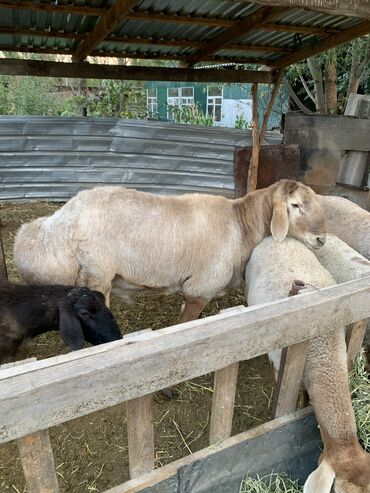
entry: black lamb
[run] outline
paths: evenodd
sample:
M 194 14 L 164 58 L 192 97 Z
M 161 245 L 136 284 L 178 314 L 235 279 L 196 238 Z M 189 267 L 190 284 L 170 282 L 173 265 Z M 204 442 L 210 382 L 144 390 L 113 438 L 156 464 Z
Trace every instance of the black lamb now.
M 122 337 L 116 321 L 110 310 L 105 306 L 104 297 L 101 293 L 82 287 L 55 285 L 41 285 L 35 286 L 14 284 L 4 280 L 0 280 L 0 363 L 13 359 L 19 346 L 23 340 L 51 330 L 59 330 L 62 340 L 73 350 L 81 349 L 86 341 L 92 344 L 96 345 L 117 340 Z

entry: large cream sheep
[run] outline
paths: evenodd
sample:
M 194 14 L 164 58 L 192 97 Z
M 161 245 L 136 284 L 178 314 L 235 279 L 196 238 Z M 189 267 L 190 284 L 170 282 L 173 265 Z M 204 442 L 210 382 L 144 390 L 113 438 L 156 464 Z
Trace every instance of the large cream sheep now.
M 111 290 L 127 299 L 142 289 L 155 288 L 168 292 L 179 291 L 183 293 L 185 303 L 180 322 L 197 318 L 209 300 L 227 288 L 241 285 L 246 263 L 254 247 L 266 236 L 271 234 L 279 242 L 288 234 L 301 240 L 313 248 L 320 248 L 325 242 L 325 229 L 323 215 L 316 194 L 308 187 L 296 181 L 281 180 L 270 187 L 248 194 L 244 198 L 232 200 L 219 196 L 191 194 L 180 196 L 160 196 L 119 187 L 100 187 L 81 192 L 51 216 L 37 219 L 21 227 L 15 239 L 15 259 L 18 270 L 25 282 L 34 284 L 57 283 L 85 286 L 103 292 L 108 305 Z
M 321 464 L 307 479 L 304 489 L 304 493 L 330 493 L 333 485 L 335 493 L 370 493 L 370 455 L 365 452 L 358 442 L 354 415 L 348 385 L 347 361 L 344 328 L 311 340 L 304 372 L 304 383 L 308 392 L 319 424 L 324 446 Z M 289 237 L 282 243 L 275 242 L 270 238 L 266 238 L 254 249 L 246 270 L 247 297 L 249 305 L 269 302 L 288 296 L 293 280 L 298 279 L 317 287 L 325 287 L 336 283 L 334 278 L 319 262 L 313 253 L 301 243 Z
M 326 218 L 326 222 L 327 232 L 333 234 L 338 237 L 370 261 L 370 213 L 364 209 L 349 200 L 342 197 L 330 196 L 319 196 L 320 203 L 324 211 Z

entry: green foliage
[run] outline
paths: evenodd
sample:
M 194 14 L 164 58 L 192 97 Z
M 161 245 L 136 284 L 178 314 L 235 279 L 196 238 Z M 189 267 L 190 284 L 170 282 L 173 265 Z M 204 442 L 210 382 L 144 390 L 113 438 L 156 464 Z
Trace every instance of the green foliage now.
M 276 474 L 275 472 L 260 478 L 259 476 L 255 479 L 248 477 L 241 482 L 239 493 L 302 493 L 302 489 L 296 481 L 292 480 L 284 473 Z
M 54 95 L 50 90 L 52 86 L 51 79 L 34 77 L 16 77 L 2 76 L 0 79 L 0 113 L 6 115 L 51 115 L 56 114 L 57 108 L 57 102 Z
M 250 128 L 249 122 L 241 114 L 236 117 L 234 125 L 234 128 L 241 129 L 246 129 Z
M 182 107 L 175 106 L 171 108 L 173 119 L 176 123 L 182 123 L 200 125 L 210 126 L 214 123 L 211 117 L 205 115 L 200 108 L 196 105 L 187 105 Z

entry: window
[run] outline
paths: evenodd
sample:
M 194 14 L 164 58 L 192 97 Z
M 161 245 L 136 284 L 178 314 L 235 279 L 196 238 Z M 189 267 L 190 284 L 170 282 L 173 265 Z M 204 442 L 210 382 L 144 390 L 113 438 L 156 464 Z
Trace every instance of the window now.
M 152 88 L 147 90 L 147 108 L 149 115 L 149 116 L 153 116 L 157 114 L 158 112 L 158 103 L 157 90 L 156 88 Z
M 167 118 L 172 120 L 174 117 L 174 110 L 177 109 L 181 110 L 181 107 L 194 105 L 194 87 L 179 87 L 177 88 L 168 88 L 167 93 Z
M 213 123 L 217 123 L 221 122 L 222 118 L 222 112 L 223 90 L 223 86 L 207 86 L 207 116 L 213 119 Z

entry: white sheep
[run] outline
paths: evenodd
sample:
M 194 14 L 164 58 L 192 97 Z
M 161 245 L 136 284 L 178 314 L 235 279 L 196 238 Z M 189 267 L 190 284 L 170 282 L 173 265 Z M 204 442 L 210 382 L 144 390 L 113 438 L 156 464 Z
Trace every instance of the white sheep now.
M 326 217 L 326 228 L 328 233 L 331 233 L 338 237 L 370 261 L 370 213 L 364 209 L 349 200 L 342 197 L 330 196 L 319 196 L 319 200 Z
M 51 216 L 37 219 L 22 226 L 16 237 L 14 251 L 17 268 L 25 282 L 37 284 L 56 283 L 86 286 L 104 293 L 107 305 L 111 290 L 127 299 L 142 289 L 161 289 L 166 292 L 181 291 L 184 297 L 185 305 L 179 321 L 184 322 L 198 317 L 208 301 L 227 288 L 241 285 L 246 263 L 255 245 L 266 236 L 272 234 L 275 240 L 282 241 L 288 233 L 314 248 L 320 248 L 325 241 L 325 232 L 323 216 L 316 194 L 308 187 L 296 181 L 281 180 L 268 188 L 251 193 L 240 199 L 232 200 L 219 196 L 192 194 L 180 196 L 160 196 L 119 187 L 100 187 L 81 192 Z
M 347 359 L 344 327 L 326 335 L 314 338 L 310 342 L 304 373 L 304 383 L 308 392 L 319 424 L 324 446 L 322 461 L 319 466 L 307 479 L 304 489 L 304 493 L 330 493 L 333 483 L 335 493 L 370 493 L 370 455 L 363 450 L 357 439 L 355 420 L 348 385 Z M 334 278 L 319 262 L 313 253 L 302 244 L 294 239 L 288 238 L 282 243 L 273 242 L 271 238 L 265 238 L 253 251 L 246 270 L 247 300 L 249 305 L 270 302 L 288 296 L 293 280 L 298 279 L 317 288 L 335 284 Z

